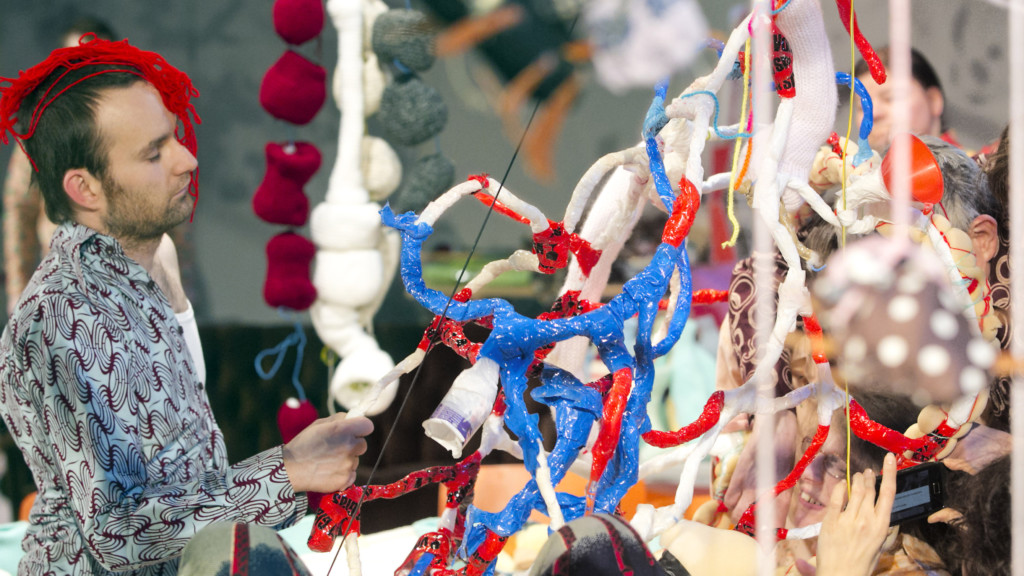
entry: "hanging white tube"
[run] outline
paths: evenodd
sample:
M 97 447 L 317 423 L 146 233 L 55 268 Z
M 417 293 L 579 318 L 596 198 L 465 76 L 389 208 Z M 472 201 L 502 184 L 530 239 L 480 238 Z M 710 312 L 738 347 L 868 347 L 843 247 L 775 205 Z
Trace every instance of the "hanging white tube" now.
M 766 354 L 761 358 L 775 358 L 767 355 L 769 336 L 775 320 L 773 279 L 774 265 L 772 234 L 764 216 L 753 219 L 754 265 L 757 293 L 755 321 L 757 348 Z M 770 57 L 772 53 L 772 35 L 768 15 L 773 7 L 767 0 L 754 0 L 752 4 L 752 58 L 753 124 L 759 125 L 772 116 L 771 105 L 775 97 L 770 88 L 772 77 Z M 757 494 L 766 494 L 775 485 L 775 444 L 773 435 L 775 415 L 769 411 L 756 416 L 764 433 L 759 434 L 755 452 Z M 773 576 L 775 572 L 775 526 L 776 508 L 774 499 L 769 498 L 759 502 L 755 525 L 755 533 L 760 549 L 767 553 L 758 561 L 758 575 Z M 773 370 L 757 370 L 755 383 L 759 400 L 764 402 L 774 398 L 774 383 L 771 377 Z M 772 144 L 768 138 L 755 136 L 752 142 L 754 149 L 752 153 L 755 158 L 764 159 L 769 157 Z M 770 216 L 777 223 L 779 190 Z M 774 173 L 770 177 L 762 172 L 758 177 L 774 179 Z M 776 123 L 774 130 L 781 127 Z
M 911 132 L 909 96 L 911 85 L 911 27 L 910 0 L 890 0 L 890 22 L 889 73 L 887 82 L 892 83 L 890 142 L 897 135 Z M 910 163 L 911 159 L 909 146 L 895 146 L 890 152 L 893 156 L 893 190 L 890 191 L 893 198 L 893 213 L 892 218 L 895 228 L 894 238 L 901 242 L 909 241 L 909 222 L 908 217 L 910 202 Z
M 1009 163 L 1010 169 L 1009 196 L 1011 269 L 1017 271 L 1017 275 L 1011 282 L 1011 302 L 1017 303 L 1012 309 L 1011 325 L 1018 328 L 1024 326 L 1024 284 L 1021 280 L 1024 273 L 1024 179 L 1024 99 L 1024 0 L 1014 0 L 1009 4 L 1010 86 L 1010 139 L 1011 143 Z M 1012 575 L 1024 576 L 1024 416 L 1024 394 L 1020 393 L 1024 382 L 1016 363 L 1024 356 L 1024 340 L 1017 334 L 1011 343 L 1011 357 L 1015 359 L 1012 386 L 1015 393 L 1011 394 L 1011 430 L 1013 438 L 1010 491 L 1012 503 L 1011 513 L 1012 533 Z

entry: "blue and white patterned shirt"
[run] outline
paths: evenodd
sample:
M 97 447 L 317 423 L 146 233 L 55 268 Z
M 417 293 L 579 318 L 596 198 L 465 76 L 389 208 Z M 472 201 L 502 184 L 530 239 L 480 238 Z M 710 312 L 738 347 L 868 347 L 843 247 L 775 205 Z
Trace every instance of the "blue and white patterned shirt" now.
M 63 574 L 96 575 L 127 571 L 142 576 L 176 574 L 179 556 L 191 536 L 213 521 L 239 521 L 275 527 L 290 525 L 305 512 L 305 497 L 297 498 L 285 472 L 280 447 L 270 449 L 231 467 L 228 463 L 225 444 L 172 309 L 157 285 L 140 265 L 125 255 L 117 240 L 72 222 L 57 229 L 50 252 L 25 290 L 0 341 L 0 413 L 32 471 L 38 490 L 25 540 L 19 575 Z

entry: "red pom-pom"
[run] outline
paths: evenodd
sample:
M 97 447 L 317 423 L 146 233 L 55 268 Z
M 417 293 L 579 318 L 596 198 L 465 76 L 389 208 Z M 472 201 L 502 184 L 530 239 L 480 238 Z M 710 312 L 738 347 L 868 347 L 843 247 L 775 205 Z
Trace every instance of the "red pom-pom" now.
M 307 400 L 300 401 L 295 398 L 288 398 L 280 408 L 277 415 L 277 423 L 284 443 L 288 443 L 303 430 L 318 418 L 318 414 L 316 408 Z
M 321 0 L 276 0 L 272 11 L 275 31 L 289 44 L 298 45 L 307 42 L 320 34 L 324 24 L 324 8 Z
M 316 298 L 317 292 L 310 279 L 310 265 L 315 255 L 316 247 L 310 240 L 291 232 L 284 232 L 273 237 L 268 243 L 266 249 L 268 263 L 266 281 L 264 287 L 264 298 L 268 305 L 275 308 L 283 306 L 295 310 L 306 310 Z
M 269 143 L 265 146 L 267 167 L 265 175 L 253 198 L 253 210 L 265 222 L 299 227 L 306 223 L 309 210 L 309 201 L 302 189 L 321 166 L 321 154 L 315 145 L 303 142 L 297 142 L 291 147 L 275 143 Z
M 313 119 L 326 100 L 326 69 L 308 60 L 294 51 L 288 50 L 269 68 L 262 81 L 259 96 L 260 103 L 267 112 L 276 118 L 298 125 L 305 125 Z

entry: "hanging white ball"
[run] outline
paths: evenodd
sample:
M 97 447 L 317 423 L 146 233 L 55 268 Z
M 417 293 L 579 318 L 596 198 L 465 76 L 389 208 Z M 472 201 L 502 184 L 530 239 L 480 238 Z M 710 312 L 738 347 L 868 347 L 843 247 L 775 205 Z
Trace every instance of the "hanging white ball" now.
M 395 150 L 382 138 L 371 136 L 364 136 L 362 143 L 362 158 L 361 167 L 364 183 L 370 195 L 371 200 L 378 201 L 385 199 L 395 191 L 401 182 L 403 170 L 401 162 Z

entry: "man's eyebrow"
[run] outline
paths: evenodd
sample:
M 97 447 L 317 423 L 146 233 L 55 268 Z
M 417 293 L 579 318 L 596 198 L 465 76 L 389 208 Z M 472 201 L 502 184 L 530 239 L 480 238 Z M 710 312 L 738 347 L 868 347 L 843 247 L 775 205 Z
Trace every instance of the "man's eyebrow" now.
M 140 151 L 139 156 L 144 157 L 148 156 L 153 151 L 161 146 L 174 135 L 171 133 L 166 133 L 156 138 L 150 142 Z

